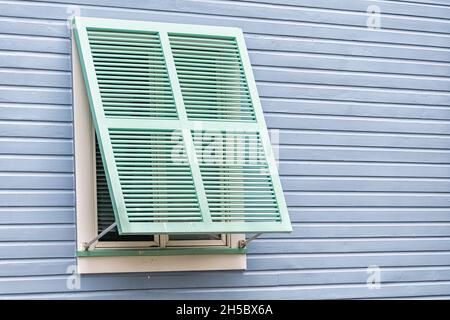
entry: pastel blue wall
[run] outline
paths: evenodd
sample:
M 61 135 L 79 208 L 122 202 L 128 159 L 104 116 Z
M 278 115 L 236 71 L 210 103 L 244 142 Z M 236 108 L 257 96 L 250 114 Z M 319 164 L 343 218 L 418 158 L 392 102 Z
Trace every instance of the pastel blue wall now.
M 4 298 L 31 297 L 104 298 L 291 298 L 450 297 L 450 21 L 450 2 L 442 0 L 376 1 L 352 0 L 275 0 L 231 1 L 193 0 L 161 1 L 105 0 L 49 1 L 0 1 L 0 292 Z M 70 43 L 66 20 L 72 4 L 78 4 L 83 16 L 242 27 L 245 33 L 268 125 L 281 130 L 281 174 L 294 229 L 293 234 L 265 236 L 251 244 L 246 272 L 218 272 L 98 275 L 82 276 L 80 291 L 66 289 L 67 267 L 75 263 L 75 238 Z M 370 264 L 382 267 L 382 289 L 371 290 L 366 287 L 366 269 Z M 382 11 L 381 30 L 368 30 L 366 8 L 372 4 L 378 5 Z

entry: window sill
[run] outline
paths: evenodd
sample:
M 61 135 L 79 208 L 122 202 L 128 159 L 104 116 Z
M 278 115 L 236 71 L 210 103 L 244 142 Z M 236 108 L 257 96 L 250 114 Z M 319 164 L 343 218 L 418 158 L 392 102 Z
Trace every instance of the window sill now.
M 245 254 L 247 250 L 244 248 L 179 248 L 167 248 L 129 249 L 125 249 L 121 248 L 113 249 L 109 248 L 107 249 L 97 248 L 97 249 L 86 251 L 77 251 L 77 257 L 97 257 L 120 256 L 161 256 L 182 255 L 187 256 L 191 255 L 226 254 Z

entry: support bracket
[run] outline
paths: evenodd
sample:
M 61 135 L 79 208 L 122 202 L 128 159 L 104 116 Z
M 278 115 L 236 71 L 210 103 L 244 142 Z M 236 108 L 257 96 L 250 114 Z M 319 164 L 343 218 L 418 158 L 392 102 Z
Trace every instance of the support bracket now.
M 254 235 L 248 239 L 242 240 L 241 239 L 238 243 L 238 247 L 242 249 L 243 248 L 247 247 L 247 246 L 250 242 L 254 240 L 262 234 L 263 233 L 258 233 Z
M 92 244 L 93 244 L 100 239 L 114 228 L 117 226 L 117 223 L 115 222 L 105 229 L 99 234 L 94 238 L 88 242 L 84 242 L 83 245 L 85 251 L 88 251 Z

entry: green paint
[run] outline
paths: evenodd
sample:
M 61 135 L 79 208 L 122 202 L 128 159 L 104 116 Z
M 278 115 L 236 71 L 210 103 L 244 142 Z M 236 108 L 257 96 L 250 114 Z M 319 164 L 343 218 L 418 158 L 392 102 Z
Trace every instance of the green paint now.
M 183 255 L 196 255 L 239 254 L 245 254 L 247 249 L 233 248 L 163 248 L 165 249 L 157 248 L 153 249 L 149 248 L 150 249 L 96 249 L 88 251 L 77 251 L 77 257 L 96 257 L 119 256 L 160 256 Z
M 115 20 L 76 17 L 74 32 L 90 102 L 90 106 L 114 211 L 120 234 L 248 233 L 288 232 L 292 230 L 286 205 L 243 35 L 240 29 L 232 28 Z M 194 137 L 203 135 L 203 129 L 230 136 L 248 135 L 250 140 L 257 141 L 258 151 L 249 151 L 244 148 L 246 142 L 236 147 L 225 144 L 226 153 L 238 150 L 240 156 L 250 159 L 258 156 L 262 158 L 259 173 L 254 167 L 242 164 L 234 165 L 223 164 L 204 165 L 199 158 L 202 146 Z M 170 143 L 166 136 L 166 132 L 174 132 L 181 137 L 182 164 L 174 164 L 170 156 Z

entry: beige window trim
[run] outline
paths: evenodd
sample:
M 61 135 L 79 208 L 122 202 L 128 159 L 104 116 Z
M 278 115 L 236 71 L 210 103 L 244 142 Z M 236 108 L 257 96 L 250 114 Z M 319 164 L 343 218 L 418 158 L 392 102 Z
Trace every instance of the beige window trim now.
M 189 271 L 203 271 L 226 270 L 241 270 L 246 268 L 246 263 L 245 254 L 227 254 L 215 255 L 195 255 L 184 256 L 180 255 L 174 256 L 160 256 L 152 257 L 148 256 L 112 257 L 79 257 L 77 260 L 77 269 L 78 273 L 83 274 L 116 273 L 149 272 Z
M 93 124 L 90 115 L 88 98 L 85 87 L 75 41 L 72 36 L 72 54 L 74 126 L 75 172 L 77 240 L 77 250 L 84 250 L 83 243 L 95 238 L 97 234 L 96 179 L 95 164 L 95 145 Z M 209 270 L 234 270 L 246 268 L 246 254 L 212 254 L 210 255 L 185 255 L 163 256 L 117 256 L 95 257 L 77 257 L 78 273 L 101 273 L 134 272 L 194 271 Z M 98 241 L 95 248 L 115 248 L 174 247 L 187 247 L 218 246 L 237 248 L 240 240 L 244 239 L 244 235 L 223 235 L 221 240 L 172 240 L 167 236 L 161 236 L 155 235 L 154 241 L 122 242 Z

